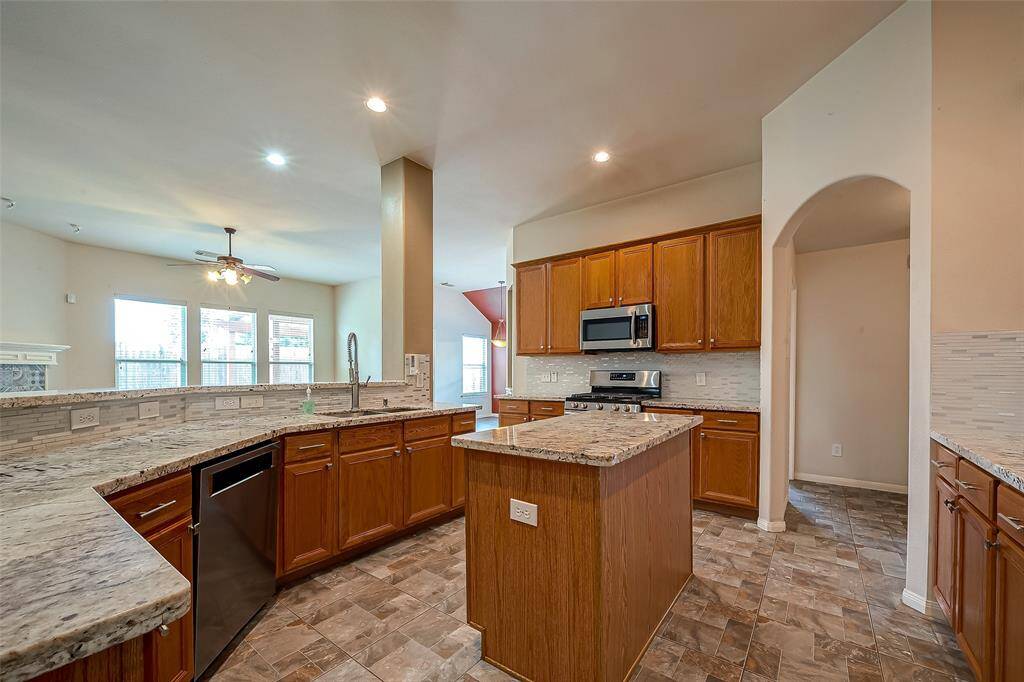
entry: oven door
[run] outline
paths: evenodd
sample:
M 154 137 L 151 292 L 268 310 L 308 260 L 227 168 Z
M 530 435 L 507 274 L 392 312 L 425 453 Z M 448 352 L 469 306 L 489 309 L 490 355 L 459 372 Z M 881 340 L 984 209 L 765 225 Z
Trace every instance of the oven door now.
M 585 351 L 608 350 L 636 350 L 651 349 L 653 345 L 654 319 L 652 304 L 582 311 L 580 329 L 581 349 Z

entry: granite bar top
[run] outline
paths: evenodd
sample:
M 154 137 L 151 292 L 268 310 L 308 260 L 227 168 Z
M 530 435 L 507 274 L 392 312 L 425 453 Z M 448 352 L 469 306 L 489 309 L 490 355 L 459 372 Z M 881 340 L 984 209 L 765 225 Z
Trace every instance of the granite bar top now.
M 529 396 L 520 394 L 514 394 L 512 395 L 505 395 L 497 397 L 500 400 L 523 400 L 546 401 L 564 401 L 566 396 L 543 396 L 533 395 Z
M 726 411 L 756 413 L 761 412 L 759 403 L 696 398 L 658 398 L 643 401 L 642 406 L 651 407 L 716 411 Z
M 680 434 L 688 431 L 702 422 L 702 417 L 696 416 L 645 413 L 612 415 L 593 412 L 583 412 L 480 432 L 461 435 L 452 439 L 453 445 L 491 452 L 597 466 L 610 466 L 620 463 Z
M 939 427 L 933 429 L 930 434 L 932 439 L 975 464 L 1008 485 L 1024 494 L 1024 436 L 971 429 L 960 426 L 953 429 Z
M 294 414 L 193 421 L 93 443 L 69 446 L 48 452 L 0 455 L 0 549 L 0 681 L 24 680 L 145 633 L 182 616 L 189 609 L 190 591 L 188 582 L 115 512 L 102 497 L 279 436 L 317 430 L 473 411 L 479 406 L 434 404 L 417 411 L 356 417 Z

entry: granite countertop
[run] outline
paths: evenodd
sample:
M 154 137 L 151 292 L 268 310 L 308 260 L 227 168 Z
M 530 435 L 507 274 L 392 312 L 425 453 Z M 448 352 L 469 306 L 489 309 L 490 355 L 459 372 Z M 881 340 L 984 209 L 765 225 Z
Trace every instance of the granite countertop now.
M 1019 491 L 1024 493 L 1024 436 L 972 429 L 962 426 L 947 428 L 933 425 L 930 436 L 936 441 L 985 470 L 1003 482 Z
M 581 412 L 553 418 L 476 433 L 465 434 L 453 438 L 454 445 L 477 450 L 597 466 L 612 466 L 639 454 L 654 446 L 691 429 L 702 422 L 701 416 L 654 414 L 650 413 L 620 414 L 613 417 L 605 413 Z
M 185 615 L 190 605 L 190 583 L 169 564 L 106 503 L 102 497 L 285 434 L 477 410 L 479 406 L 435 404 L 417 411 L 354 417 L 315 415 L 274 415 L 185 422 L 140 433 L 33 454 L 4 455 L 0 462 L 0 510 L 4 514 L 0 532 L 0 664 L 0 681 L 24 680 L 142 634 Z
M 565 396 L 546 396 L 514 394 L 512 395 L 506 395 L 498 396 L 498 400 L 524 400 L 547 401 L 565 401 Z
M 714 411 L 724 411 L 760 413 L 760 403 L 701 398 L 659 398 L 642 401 L 642 407 L 655 407 Z

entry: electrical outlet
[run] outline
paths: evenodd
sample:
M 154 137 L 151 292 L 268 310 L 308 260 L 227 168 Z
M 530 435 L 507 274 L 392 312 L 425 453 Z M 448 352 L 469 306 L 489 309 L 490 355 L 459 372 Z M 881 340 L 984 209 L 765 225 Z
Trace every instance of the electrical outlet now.
M 264 400 L 262 395 L 250 395 L 246 396 L 242 396 L 240 400 L 240 405 L 242 409 L 253 408 L 262 408 L 264 404 Z
M 74 410 L 71 410 L 71 429 L 73 430 L 81 428 L 92 427 L 99 425 L 99 407 Z
M 159 409 L 160 403 L 155 401 L 151 402 L 139 403 L 139 419 L 155 418 L 159 416 Z
M 552 372 L 550 373 L 551 381 L 553 383 L 558 381 L 558 377 L 557 372 Z
M 696 385 L 701 386 L 706 386 L 707 384 L 706 372 L 698 372 L 695 374 L 696 380 Z
M 515 521 L 528 525 L 536 527 L 538 524 L 538 509 L 537 505 L 510 498 L 510 518 Z
M 237 396 L 227 396 L 223 397 L 215 397 L 215 410 L 239 409 L 240 405 L 240 398 Z
M 836 443 L 832 445 L 832 449 L 831 453 L 833 457 L 842 457 L 842 444 Z
M 540 382 L 543 383 L 550 383 L 550 373 L 544 373 L 540 375 Z

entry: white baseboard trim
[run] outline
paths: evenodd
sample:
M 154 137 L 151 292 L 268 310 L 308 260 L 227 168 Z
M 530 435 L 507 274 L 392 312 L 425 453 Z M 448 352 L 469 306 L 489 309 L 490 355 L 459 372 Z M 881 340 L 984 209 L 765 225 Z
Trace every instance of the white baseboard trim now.
M 762 518 L 758 518 L 757 523 L 758 528 L 766 532 L 779 533 L 786 531 L 786 525 L 785 521 L 772 521 Z
M 804 481 L 875 490 L 907 494 L 909 489 L 906 485 L 876 482 L 806 473 L 796 472 L 795 479 Z
M 909 590 L 908 588 L 904 588 L 901 599 L 904 604 L 917 611 L 931 617 L 945 617 L 937 602 L 926 598 Z

